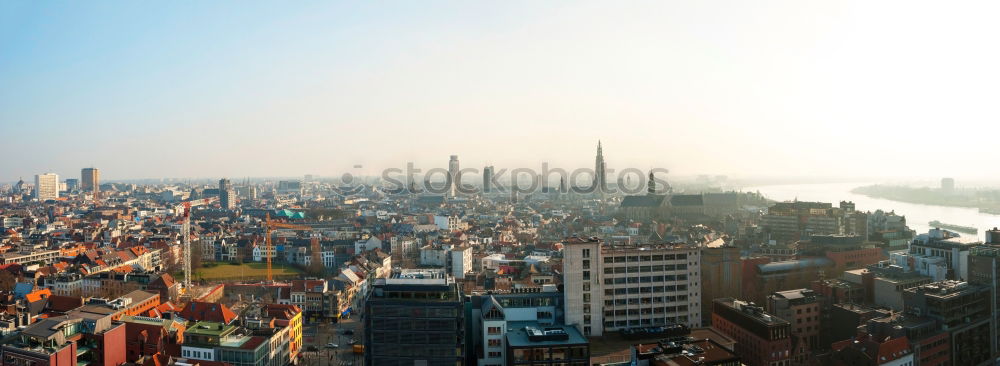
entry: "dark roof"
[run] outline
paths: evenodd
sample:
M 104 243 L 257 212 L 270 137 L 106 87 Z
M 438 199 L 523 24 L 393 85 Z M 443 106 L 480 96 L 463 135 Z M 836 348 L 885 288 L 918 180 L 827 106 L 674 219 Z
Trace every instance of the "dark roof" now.
M 635 196 L 625 196 L 621 204 L 621 208 L 634 207 L 660 207 L 663 203 L 665 196 L 661 195 L 639 195 Z
M 690 195 L 675 195 L 671 196 L 670 202 L 672 206 L 699 206 L 704 204 L 703 200 L 703 196 L 699 194 L 694 194 Z
M 48 297 L 48 306 L 50 310 L 61 312 L 67 312 L 78 308 L 84 306 L 83 298 L 79 297 L 53 295 Z

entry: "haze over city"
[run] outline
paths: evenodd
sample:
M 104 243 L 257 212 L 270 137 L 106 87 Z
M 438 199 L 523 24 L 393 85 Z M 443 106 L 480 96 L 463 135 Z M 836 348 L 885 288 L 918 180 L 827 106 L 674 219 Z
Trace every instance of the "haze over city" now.
M 1000 175 L 996 174 L 1000 86 L 1000 2 L 763 0 L 513 1 L 0 0 L 0 272 L 0 365 L 209 366 L 1000 366 Z
M 101 166 L 107 179 L 180 177 L 336 175 L 360 163 L 373 172 L 410 161 L 427 168 L 445 166 L 449 154 L 459 154 L 468 166 L 536 167 L 542 162 L 569 168 L 590 166 L 597 139 L 603 140 L 609 167 L 666 168 L 679 175 L 726 174 L 733 176 L 988 177 L 985 167 L 996 154 L 979 132 L 996 123 L 1000 53 L 992 44 L 1000 26 L 995 20 L 998 3 L 962 2 L 945 7 L 933 2 L 806 1 L 746 2 L 462 2 L 299 3 L 233 2 L 7 2 L 0 4 L 0 116 L 6 142 L 3 182 L 47 171 L 70 175 L 82 166 Z

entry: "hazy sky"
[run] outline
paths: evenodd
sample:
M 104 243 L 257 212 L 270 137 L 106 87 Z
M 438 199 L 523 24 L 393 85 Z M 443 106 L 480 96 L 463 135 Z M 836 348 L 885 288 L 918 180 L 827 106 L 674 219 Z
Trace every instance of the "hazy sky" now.
M 891 1 L 380 1 L 376 2 L 128 1 L 0 1 L 0 125 L 3 136 L 0 182 L 47 171 L 78 178 L 81 166 L 99 166 L 105 178 L 334 175 L 362 163 L 370 173 L 389 166 L 447 167 L 448 155 L 458 154 L 464 166 L 535 167 L 544 161 L 563 167 L 592 166 L 596 140 L 602 139 L 609 167 L 666 168 L 678 174 L 982 177 L 997 169 L 1000 92 L 999 3 Z

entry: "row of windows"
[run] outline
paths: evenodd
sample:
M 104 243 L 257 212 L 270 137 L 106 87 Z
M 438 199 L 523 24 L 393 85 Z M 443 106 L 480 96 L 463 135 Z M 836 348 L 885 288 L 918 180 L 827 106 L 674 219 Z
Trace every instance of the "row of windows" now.
M 372 313 L 378 316 L 393 317 L 425 317 L 448 318 L 452 318 L 458 316 L 458 310 L 452 307 L 446 308 L 427 308 L 400 306 L 391 305 L 387 306 L 379 306 L 377 305 L 372 307 Z
M 688 298 L 685 294 L 680 296 L 657 296 L 653 297 L 631 298 L 627 299 L 621 298 L 610 300 L 605 300 L 605 306 L 612 306 L 648 304 L 668 302 L 687 301 Z
M 195 351 L 189 350 L 184 350 L 183 353 L 184 357 L 206 360 L 211 360 L 213 355 L 212 352 Z
M 559 360 L 586 359 L 590 357 L 586 346 L 579 347 L 559 347 L 545 348 L 543 347 L 527 349 L 514 349 L 512 352 L 512 357 L 515 362 L 520 361 L 538 361 Z
M 688 316 L 679 316 L 673 317 L 656 318 L 652 319 L 648 318 L 643 319 L 617 320 L 613 321 L 609 320 L 604 322 L 604 326 L 607 328 L 636 326 L 660 325 L 675 324 L 686 324 L 688 321 Z
M 372 319 L 372 329 L 381 330 L 415 330 L 420 331 L 427 330 L 444 331 L 457 329 L 459 325 L 455 319 L 437 319 L 415 318 L 388 318 L 380 317 Z
M 687 260 L 687 253 L 680 253 L 682 254 L 652 255 L 630 256 L 622 256 L 604 257 L 604 263 L 622 263 L 646 261 L 680 260 Z
M 689 266 L 686 264 L 679 264 L 675 265 L 652 265 L 648 266 L 606 267 L 603 270 L 605 274 L 622 273 L 658 272 L 680 270 L 686 270 Z
M 606 285 L 634 283 L 649 283 L 671 281 L 688 281 L 688 274 L 683 274 L 681 275 L 650 276 L 630 277 L 604 278 L 604 282 Z
M 605 317 L 619 316 L 617 317 L 628 316 L 632 316 L 644 314 L 660 314 L 664 313 L 687 312 L 689 306 L 683 305 L 681 306 L 671 306 L 650 308 L 634 309 L 606 310 L 604 311 Z
M 688 287 L 687 285 L 673 285 L 669 286 L 654 286 L 632 287 L 625 288 L 605 289 L 605 295 L 609 296 L 612 295 L 623 295 L 630 294 L 651 293 L 674 292 L 682 292 L 687 291 Z

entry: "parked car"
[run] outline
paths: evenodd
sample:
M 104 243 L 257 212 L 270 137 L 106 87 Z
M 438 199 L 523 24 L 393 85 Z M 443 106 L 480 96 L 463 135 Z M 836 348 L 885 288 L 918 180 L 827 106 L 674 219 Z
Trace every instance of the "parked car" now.
M 343 335 L 354 335 L 354 331 L 350 329 L 347 329 L 343 331 Z
M 357 343 L 357 340 L 356 339 L 350 339 L 348 342 L 349 345 L 355 345 L 353 344 Z
M 340 345 L 330 342 L 332 343 L 328 343 L 324 346 L 327 348 L 338 348 L 339 346 Z

